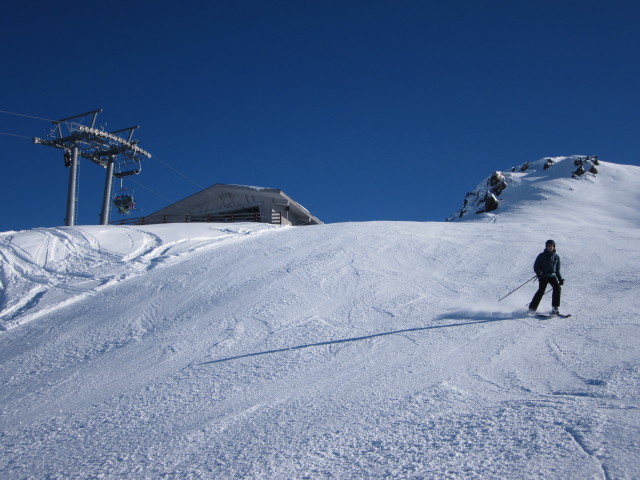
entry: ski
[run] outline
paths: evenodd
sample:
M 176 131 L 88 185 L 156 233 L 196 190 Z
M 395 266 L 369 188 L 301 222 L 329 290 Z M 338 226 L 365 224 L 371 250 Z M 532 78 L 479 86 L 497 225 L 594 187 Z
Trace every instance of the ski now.
M 568 318 L 572 316 L 571 314 L 537 314 L 536 316 L 541 319 L 564 318 Z

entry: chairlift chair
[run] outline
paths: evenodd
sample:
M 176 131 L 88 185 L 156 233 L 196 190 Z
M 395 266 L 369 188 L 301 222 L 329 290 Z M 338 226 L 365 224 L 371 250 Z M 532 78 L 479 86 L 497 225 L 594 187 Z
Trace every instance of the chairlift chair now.
M 123 187 L 123 178 L 130 175 L 140 174 L 141 168 L 141 163 L 139 159 L 134 157 L 123 158 L 116 166 L 113 176 L 120 179 L 120 190 L 114 195 L 113 204 L 117 207 L 120 214 L 129 215 L 136 207 L 133 191 Z
M 116 193 L 113 198 L 113 204 L 117 207 L 120 214 L 125 215 L 129 215 L 133 209 L 134 210 L 136 206 L 133 191 L 128 188 L 123 187 L 122 180 L 122 176 L 120 179 L 120 189 Z
M 136 157 L 124 157 L 121 161 L 117 163 L 113 176 L 121 179 L 126 176 L 140 174 L 142 167 L 141 160 Z
M 120 191 L 114 196 L 113 203 L 118 209 L 119 213 L 124 215 L 128 215 L 136 208 L 135 200 L 133 196 L 133 192 L 129 193 L 124 191 Z

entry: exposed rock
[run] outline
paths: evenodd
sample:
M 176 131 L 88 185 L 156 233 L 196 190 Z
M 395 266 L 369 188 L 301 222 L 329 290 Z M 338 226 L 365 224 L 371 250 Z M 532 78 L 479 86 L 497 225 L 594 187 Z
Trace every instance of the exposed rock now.
M 492 175 L 488 181 L 488 185 L 491 187 L 491 191 L 498 197 L 506 187 L 507 189 L 507 184 L 504 176 L 500 171 L 495 171 Z
M 499 205 L 499 201 L 498 200 L 494 194 L 488 192 L 485 197 L 485 211 L 488 212 L 492 211 L 497 209 Z
M 481 208 L 476 211 L 477 214 L 484 213 L 496 210 L 499 206 L 499 201 L 494 194 L 490 192 L 486 192 L 481 205 Z

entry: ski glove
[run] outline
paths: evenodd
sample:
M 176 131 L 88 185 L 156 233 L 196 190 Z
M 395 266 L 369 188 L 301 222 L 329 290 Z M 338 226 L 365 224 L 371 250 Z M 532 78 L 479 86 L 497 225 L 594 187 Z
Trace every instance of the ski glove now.
M 564 283 L 564 279 L 560 279 L 559 281 L 559 285 L 561 285 L 561 287 Z

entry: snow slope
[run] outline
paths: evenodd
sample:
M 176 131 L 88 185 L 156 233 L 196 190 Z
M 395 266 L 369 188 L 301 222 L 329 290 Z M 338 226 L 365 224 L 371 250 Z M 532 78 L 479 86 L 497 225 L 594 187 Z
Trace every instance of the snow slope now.
M 506 188 L 502 210 L 483 216 L 492 222 L 413 223 L 379 222 L 290 227 L 253 224 L 189 224 L 136 227 L 63 227 L 0 234 L 2 269 L 0 353 L 0 478 L 216 478 L 546 478 L 640 478 L 640 350 L 639 346 L 640 218 L 637 212 L 640 173 L 637 167 L 603 163 L 597 176 L 575 180 L 533 170 L 521 177 L 520 187 Z M 531 264 L 547 238 L 554 238 L 563 261 L 563 309 L 574 314 L 573 318 L 542 321 L 524 314 L 535 287 L 531 282 L 500 302 L 496 300 L 533 276 Z

